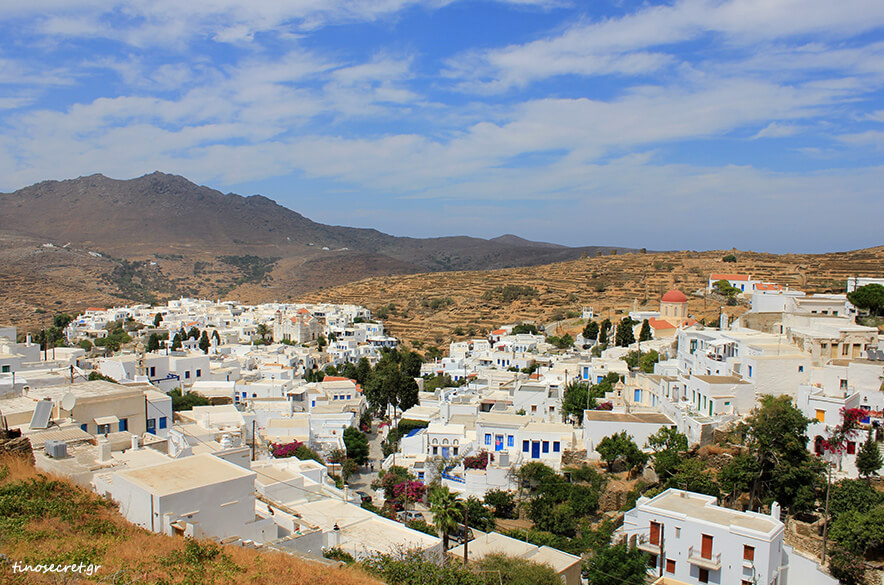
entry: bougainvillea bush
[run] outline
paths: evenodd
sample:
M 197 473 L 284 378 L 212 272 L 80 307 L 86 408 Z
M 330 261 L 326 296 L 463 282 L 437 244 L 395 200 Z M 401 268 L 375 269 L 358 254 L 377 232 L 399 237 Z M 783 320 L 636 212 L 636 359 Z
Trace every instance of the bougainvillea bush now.
M 286 458 L 295 457 L 298 447 L 304 446 L 302 442 L 296 440 L 290 443 L 271 443 L 271 452 L 274 458 Z
M 493 462 L 494 458 L 493 454 L 486 451 L 481 451 L 477 454 L 463 458 L 463 464 L 466 469 L 481 469 L 485 470 L 490 462 Z

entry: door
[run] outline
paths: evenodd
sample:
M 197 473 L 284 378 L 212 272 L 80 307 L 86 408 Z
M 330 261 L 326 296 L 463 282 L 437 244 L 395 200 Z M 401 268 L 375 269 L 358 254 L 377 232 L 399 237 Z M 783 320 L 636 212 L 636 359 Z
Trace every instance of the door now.
M 650 522 L 650 544 L 654 545 L 659 546 L 660 542 L 660 524 L 656 522 Z
M 442 457 L 446 459 L 449 458 L 449 447 L 442 447 Z
M 533 441 L 532 444 L 532 458 L 536 459 L 540 457 L 540 442 L 538 441 Z
M 703 534 L 702 538 L 701 557 L 705 559 L 712 559 L 713 536 Z
M 504 447 L 503 440 L 503 435 L 495 435 L 495 439 L 494 448 L 495 451 L 502 451 Z

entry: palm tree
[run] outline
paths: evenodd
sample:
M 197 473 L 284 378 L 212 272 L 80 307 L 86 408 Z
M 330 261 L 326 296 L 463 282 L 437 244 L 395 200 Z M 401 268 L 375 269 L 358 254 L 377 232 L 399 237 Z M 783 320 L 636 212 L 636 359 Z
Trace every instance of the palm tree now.
M 434 516 L 434 524 L 442 535 L 444 552 L 448 550 L 449 534 L 455 529 L 462 520 L 466 506 L 466 502 L 460 499 L 454 494 L 451 493 L 448 487 L 442 486 L 438 486 L 430 493 L 430 509 Z

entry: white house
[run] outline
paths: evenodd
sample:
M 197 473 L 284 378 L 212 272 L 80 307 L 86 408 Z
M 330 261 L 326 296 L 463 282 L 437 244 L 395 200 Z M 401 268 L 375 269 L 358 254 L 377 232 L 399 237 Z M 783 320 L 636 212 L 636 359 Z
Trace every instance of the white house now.
M 779 505 L 773 505 L 773 516 L 752 512 L 740 512 L 716 505 L 716 497 L 673 489 L 669 489 L 651 499 L 640 498 L 635 508 L 626 513 L 619 533 L 651 556 L 648 570 L 688 585 L 711 583 L 724 585 L 738 584 L 781 585 L 786 582 L 781 577 L 784 555 L 783 545 L 784 525 L 779 519 Z

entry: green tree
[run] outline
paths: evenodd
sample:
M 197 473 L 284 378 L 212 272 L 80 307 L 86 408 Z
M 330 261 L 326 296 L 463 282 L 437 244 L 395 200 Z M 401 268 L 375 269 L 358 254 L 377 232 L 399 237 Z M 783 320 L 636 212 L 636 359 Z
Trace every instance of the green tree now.
M 584 409 L 591 409 L 595 407 L 595 399 L 589 397 L 589 387 L 588 383 L 581 381 L 573 381 L 567 385 L 563 394 L 561 409 L 564 420 L 570 418 L 578 424 L 582 424 L 584 416 Z
M 639 341 L 648 341 L 652 339 L 652 333 L 650 325 L 648 319 L 644 319 L 642 325 L 639 335 Z
M 399 352 L 395 350 L 385 351 L 366 382 L 364 389 L 364 394 L 372 410 L 376 412 L 385 412 L 388 407 L 404 411 L 418 403 L 418 397 L 419 389 L 413 375 L 415 368 L 419 371 L 420 367 L 420 358 L 412 352 Z
M 879 505 L 865 512 L 850 510 L 840 514 L 832 524 L 828 535 L 846 549 L 858 555 L 864 555 L 871 550 L 876 550 L 884 546 L 884 505 Z
M 634 321 L 628 317 L 624 317 L 617 328 L 615 336 L 615 345 L 622 347 L 627 347 L 635 342 L 633 327 Z
M 635 443 L 632 438 L 626 431 L 609 436 L 603 438 L 596 447 L 596 451 L 600 454 L 603 460 L 605 461 L 609 471 L 612 471 L 614 464 L 618 462 L 624 463 L 627 469 L 631 471 L 637 470 L 645 464 L 648 458 Z
M 809 420 L 792 404 L 789 396 L 772 397 L 768 395 L 760 397 L 760 405 L 746 421 L 745 434 L 751 452 L 755 455 L 759 468 L 759 474 L 753 483 L 752 500 L 758 498 L 766 502 L 775 500 L 792 513 L 811 509 L 815 503 L 817 490 L 821 487 L 825 463 L 810 454 L 806 447 L 808 441 L 806 431 Z
M 498 553 L 485 556 L 475 564 L 475 568 L 484 579 L 485 585 L 497 585 L 502 582 L 511 585 L 562 585 L 562 580 L 556 572 L 549 565 L 535 563 L 525 559 L 506 556 Z
M 88 352 L 89 351 L 93 348 L 93 345 L 91 341 L 87 339 L 82 339 L 78 342 L 77 346 L 81 348 Z
M 648 555 L 637 548 L 630 549 L 625 542 L 598 551 L 586 564 L 586 572 L 589 585 L 610 585 L 615 583 L 619 585 L 644 585 L 647 579 L 648 563 Z
M 547 339 L 548 342 L 554 346 L 559 349 L 565 349 L 573 346 L 574 340 L 571 335 L 566 333 L 566 334 L 560 337 L 556 336 L 549 336 Z
M 217 330 L 213 330 L 212 338 L 216 344 L 217 345 L 221 345 L 221 341 L 220 336 Z
M 884 492 L 879 492 L 867 481 L 844 479 L 831 486 L 830 493 L 830 504 L 829 509 L 830 517 L 835 521 L 842 513 L 853 511 L 864 514 L 874 507 L 884 504 Z
M 469 526 L 477 529 L 483 532 L 490 532 L 494 530 L 496 525 L 493 510 L 489 507 L 485 506 L 481 500 L 474 496 L 469 496 L 466 501 L 466 507 Z
M 209 337 L 206 330 L 203 330 L 199 339 L 198 346 L 203 352 L 207 354 L 210 347 L 210 342 Z
M 520 323 L 512 328 L 512 335 L 523 334 L 538 334 L 538 330 L 536 325 L 532 324 Z
M 867 478 L 877 474 L 884 464 L 881 453 L 877 444 L 874 440 L 872 434 L 873 431 L 870 429 L 868 436 L 856 456 L 855 464 L 860 475 Z
M 369 441 L 365 434 L 354 427 L 349 427 L 344 430 L 343 438 L 346 448 L 348 458 L 354 460 L 358 465 L 363 465 L 367 462 L 369 455 Z
M 442 537 L 444 551 L 448 551 L 449 536 L 463 520 L 463 514 L 466 509 L 467 503 L 455 496 L 446 486 L 436 486 L 430 493 L 429 499 L 430 505 L 430 509 L 434 516 L 434 524 Z
M 661 427 L 658 432 L 648 438 L 646 445 L 655 451 L 652 457 L 654 464 L 654 469 L 661 479 L 670 477 L 674 474 L 684 452 L 689 448 L 686 436 L 680 433 L 676 428 L 668 427 Z
M 327 345 L 327 341 L 325 337 L 323 335 L 319 335 L 317 339 L 317 346 L 320 352 L 324 350 L 322 349 Z
M 732 254 L 728 254 L 722 258 L 722 262 L 729 263 L 735 263 L 737 262 L 737 258 L 736 256 Z
M 859 308 L 868 310 L 872 316 L 878 316 L 884 308 L 884 285 L 874 283 L 859 287 L 854 291 L 847 294 L 848 300 L 854 305 Z
M 210 404 L 209 400 L 195 393 L 190 393 L 182 394 L 181 388 L 175 388 L 168 393 L 172 398 L 172 402 L 173 412 L 177 412 L 181 411 L 190 410 L 195 406 L 205 406 Z
M 255 332 L 260 337 L 262 342 L 266 344 L 268 343 L 268 338 L 272 335 L 272 331 L 269 326 L 265 323 L 261 323 L 256 326 Z
M 723 488 L 727 491 L 733 490 L 734 497 L 750 491 L 761 470 L 760 464 L 757 458 L 750 454 L 740 454 L 735 456 L 727 463 L 723 466 L 719 472 L 719 481 Z
M 198 340 L 200 336 L 200 332 L 198 328 L 194 326 L 187 332 L 187 336 L 186 339 L 197 340 Z
M 740 294 L 741 290 L 731 285 L 729 281 L 723 279 L 716 281 L 713 285 L 713 289 L 720 294 L 729 297 L 735 297 Z
M 865 572 L 866 574 L 865 564 L 863 558 L 841 547 L 835 547 L 829 558 L 829 569 L 832 576 L 837 579 L 841 585 L 866 585 Z
M 183 339 L 179 332 L 174 335 L 172 342 L 171 348 L 173 351 L 178 350 L 182 348 L 182 343 Z
M 487 491 L 484 497 L 484 503 L 488 506 L 492 508 L 495 516 L 499 518 L 510 519 L 515 517 L 516 511 L 516 501 L 513 493 L 508 491 L 497 489 Z
M 153 333 L 148 337 L 148 342 L 146 346 L 146 352 L 154 352 L 160 350 L 160 343 L 159 334 Z
M 154 318 L 154 328 L 159 327 L 160 323 L 162 323 L 163 319 L 163 317 L 161 313 L 157 312 Z
M 700 493 L 719 497 L 721 492 L 719 484 L 717 483 L 715 474 L 708 469 L 702 460 L 694 458 L 683 458 L 677 464 L 674 472 L 665 484 L 667 488 L 675 488 L 697 493 Z
M 629 352 L 626 356 L 621 357 L 622 360 L 626 361 L 630 369 L 638 368 L 645 373 L 653 373 L 655 364 L 659 361 L 659 354 L 654 350 L 643 353 L 637 350 Z
M 584 338 L 587 342 L 594 342 L 598 339 L 600 328 L 598 323 L 592 320 L 590 320 L 583 329 L 582 334 Z
M 608 342 L 609 333 L 612 326 L 610 319 L 606 318 L 601 322 L 598 340 L 599 343 L 604 344 Z

